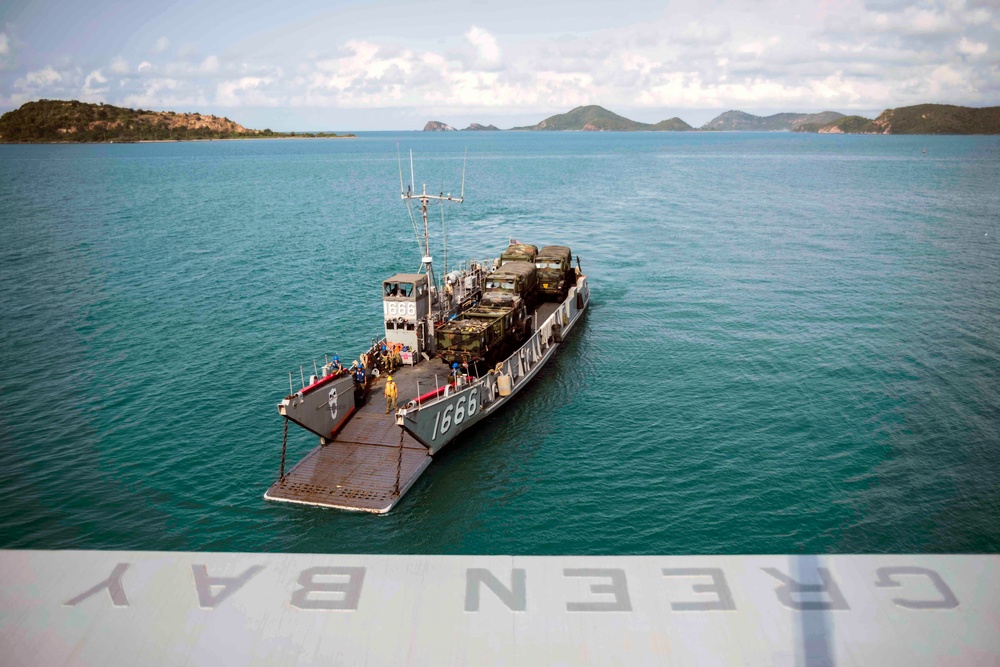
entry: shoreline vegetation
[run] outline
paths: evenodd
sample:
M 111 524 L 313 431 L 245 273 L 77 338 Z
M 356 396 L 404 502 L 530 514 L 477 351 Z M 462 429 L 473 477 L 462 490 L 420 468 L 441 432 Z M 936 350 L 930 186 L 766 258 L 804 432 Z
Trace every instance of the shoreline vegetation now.
M 160 143 L 182 141 L 207 141 L 241 139 L 298 138 L 355 138 L 354 134 L 342 134 L 323 132 L 275 132 L 269 129 L 259 130 L 249 129 L 227 118 L 195 113 L 160 112 L 80 102 L 44 99 L 26 103 L 19 108 L 0 116 L 0 143 Z
M 634 121 L 595 105 L 578 107 L 566 113 L 554 115 L 532 126 L 514 127 L 507 131 L 692 131 L 696 132 L 743 131 L 775 131 L 832 134 L 899 134 L 922 135 L 947 134 L 956 135 L 979 134 L 1000 134 L 1000 107 L 975 108 L 940 104 L 923 104 L 884 110 L 875 120 L 855 115 L 849 116 L 831 110 L 813 114 L 795 113 L 780 113 L 765 117 L 734 110 L 721 114 L 699 128 L 695 128 L 677 117 L 651 124 Z M 428 121 L 423 131 L 456 131 L 453 127 L 439 121 Z M 478 131 L 497 128 L 474 123 L 463 131 Z

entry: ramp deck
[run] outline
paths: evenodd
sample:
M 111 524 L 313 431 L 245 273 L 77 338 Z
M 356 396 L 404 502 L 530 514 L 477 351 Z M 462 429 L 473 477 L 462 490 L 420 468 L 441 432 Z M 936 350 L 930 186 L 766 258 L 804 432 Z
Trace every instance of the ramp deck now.
M 313 450 L 265 493 L 267 500 L 375 513 L 386 513 L 393 507 L 431 462 L 429 451 L 394 423 L 393 415 L 385 415 L 374 400 L 356 413 L 334 440 Z

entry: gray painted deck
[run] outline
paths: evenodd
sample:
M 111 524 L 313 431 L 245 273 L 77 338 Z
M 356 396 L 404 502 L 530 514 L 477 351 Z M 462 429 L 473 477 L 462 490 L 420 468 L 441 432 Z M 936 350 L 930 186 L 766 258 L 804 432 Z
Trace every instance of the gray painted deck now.
M 534 556 L 394 556 L 221 553 L 0 551 L 0 664 L 24 666 L 248 665 L 749 665 L 789 667 L 793 665 L 899 666 L 1000 665 L 1000 555 L 538 557 Z

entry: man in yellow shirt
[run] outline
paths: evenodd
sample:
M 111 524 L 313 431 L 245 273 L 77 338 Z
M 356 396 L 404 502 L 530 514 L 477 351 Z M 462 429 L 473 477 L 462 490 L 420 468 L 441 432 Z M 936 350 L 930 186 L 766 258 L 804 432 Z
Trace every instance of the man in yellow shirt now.
M 398 409 L 397 404 L 398 388 L 391 375 L 388 375 L 384 391 L 386 402 L 386 409 L 385 414 L 389 414 L 390 410 L 394 411 Z

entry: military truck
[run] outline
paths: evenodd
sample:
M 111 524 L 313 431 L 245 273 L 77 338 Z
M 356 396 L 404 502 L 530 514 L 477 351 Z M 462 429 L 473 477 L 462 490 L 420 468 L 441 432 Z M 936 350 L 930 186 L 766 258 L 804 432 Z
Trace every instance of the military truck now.
M 486 276 L 484 294 L 479 304 L 463 312 L 459 318 L 442 324 L 435 329 L 435 345 L 440 356 L 448 363 L 468 363 L 473 370 L 481 373 L 510 354 L 530 336 L 532 325 L 528 316 L 537 300 L 537 272 L 534 264 L 521 261 L 509 261 Z
M 534 263 L 538 250 L 537 246 L 530 244 L 513 243 L 502 253 L 498 266 L 517 261 L 522 262 Z
M 534 262 L 537 270 L 538 278 L 538 292 L 541 299 L 549 301 L 561 301 L 565 299 L 569 288 L 576 280 L 576 274 L 572 264 L 572 257 L 571 248 L 564 246 L 544 246 L 537 254 Z
M 538 274 L 533 262 L 519 261 L 508 261 L 487 275 L 485 282 L 485 287 L 483 301 L 489 300 L 490 295 L 505 294 L 518 295 L 526 304 L 527 308 L 532 309 L 537 298 Z
M 456 362 L 467 364 L 474 374 L 480 375 L 511 354 L 530 335 L 530 325 L 523 301 L 516 297 L 500 297 L 484 302 L 464 312 L 460 318 L 440 325 L 435 332 L 435 341 L 439 355 L 449 364 Z

